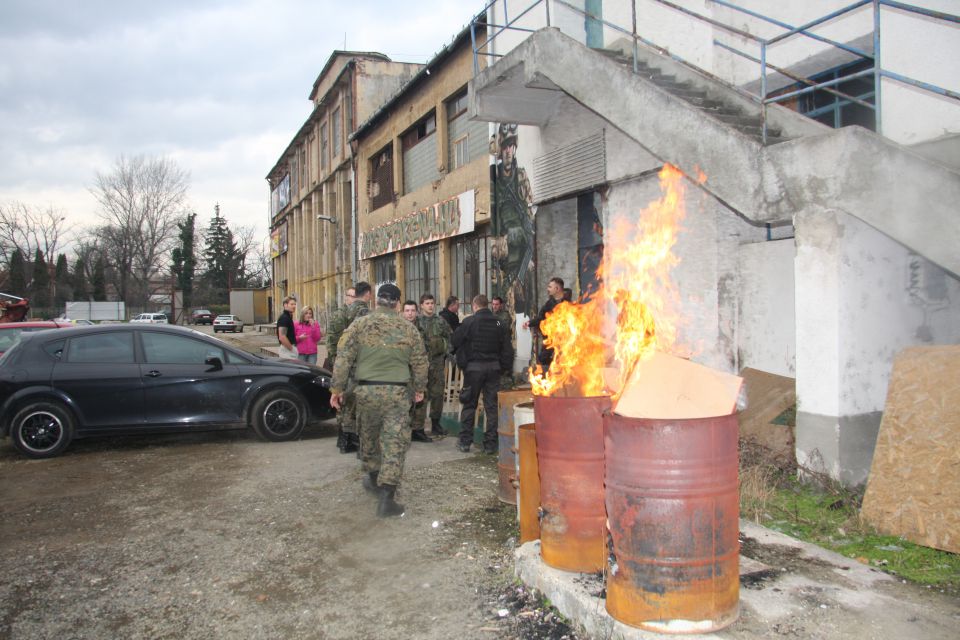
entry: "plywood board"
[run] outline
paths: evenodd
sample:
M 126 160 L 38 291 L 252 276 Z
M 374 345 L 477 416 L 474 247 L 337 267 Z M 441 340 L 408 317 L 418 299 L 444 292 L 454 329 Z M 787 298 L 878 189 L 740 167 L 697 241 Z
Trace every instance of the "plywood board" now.
M 774 420 L 786 410 L 796 404 L 795 379 L 746 367 L 741 373 L 746 393 L 747 405 L 739 414 L 740 437 L 762 445 L 776 456 L 788 460 L 795 459 L 795 442 L 794 427 L 788 425 L 772 424 Z
M 883 533 L 901 536 L 919 544 L 960 554 L 960 345 L 906 348 L 895 358 L 886 402 L 861 513 L 864 519 Z
M 728 415 L 735 411 L 742 384 L 741 377 L 720 371 L 678 357 L 656 352 L 652 357 L 639 363 L 630 379 L 624 386 L 624 391 L 613 410 L 618 414 L 627 417 L 660 419 L 689 418 L 701 418 Z

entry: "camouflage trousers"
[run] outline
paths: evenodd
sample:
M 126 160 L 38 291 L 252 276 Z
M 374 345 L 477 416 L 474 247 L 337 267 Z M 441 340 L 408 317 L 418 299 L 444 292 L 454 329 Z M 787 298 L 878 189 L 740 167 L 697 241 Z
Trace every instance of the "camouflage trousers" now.
M 343 433 L 347 433 L 354 434 L 358 433 L 357 425 L 356 406 L 357 402 L 355 392 L 345 392 L 342 407 L 337 413 L 337 423 L 339 430 Z
M 356 398 L 357 418 L 360 434 L 360 456 L 364 472 L 379 472 L 378 481 L 381 485 L 399 485 L 402 477 L 405 456 L 411 442 L 410 413 L 411 401 L 407 387 L 398 386 L 371 385 L 357 387 L 355 392 Z
M 423 429 L 427 413 L 427 406 L 429 402 L 431 421 L 439 421 L 442 415 L 442 410 L 444 402 L 445 378 L 445 356 L 430 358 L 429 364 L 427 388 L 424 400 L 415 407 L 412 418 L 412 429 Z

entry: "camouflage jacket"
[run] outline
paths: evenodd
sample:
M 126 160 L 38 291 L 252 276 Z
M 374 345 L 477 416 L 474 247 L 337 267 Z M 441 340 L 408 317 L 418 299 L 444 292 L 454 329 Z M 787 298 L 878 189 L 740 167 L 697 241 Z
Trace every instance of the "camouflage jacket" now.
M 449 352 L 452 338 L 452 332 L 449 324 L 447 321 L 435 314 L 430 316 L 422 315 L 418 316 L 417 321 L 417 325 L 424 337 L 424 341 L 428 357 L 432 359 L 444 356 Z
M 352 371 L 358 381 L 378 381 L 394 383 L 412 383 L 413 391 L 424 392 L 427 384 L 428 362 L 420 334 L 414 325 L 393 312 L 378 310 L 357 320 L 344 332 L 335 364 L 331 391 L 336 394 L 344 391 Z
M 366 316 L 369 312 L 369 308 L 367 302 L 358 300 L 347 306 L 339 308 L 330 318 L 328 322 L 325 345 L 326 343 L 327 355 L 331 362 L 335 361 L 338 350 L 338 342 L 347 328 L 359 317 Z

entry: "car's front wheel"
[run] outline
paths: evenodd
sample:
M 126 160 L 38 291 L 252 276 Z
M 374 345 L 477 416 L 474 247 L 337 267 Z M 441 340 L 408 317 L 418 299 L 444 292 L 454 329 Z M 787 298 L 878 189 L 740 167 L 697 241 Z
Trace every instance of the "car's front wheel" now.
M 36 401 L 22 407 L 13 418 L 10 432 L 14 447 L 24 455 L 31 458 L 48 458 L 58 455 L 64 451 L 72 440 L 75 432 L 75 424 L 73 416 L 67 408 L 57 401 Z
M 302 398 L 295 392 L 285 389 L 274 389 L 263 394 L 256 400 L 253 406 L 250 423 L 256 434 L 262 439 L 275 442 L 292 440 L 299 437 L 304 428 L 307 418 L 307 408 Z

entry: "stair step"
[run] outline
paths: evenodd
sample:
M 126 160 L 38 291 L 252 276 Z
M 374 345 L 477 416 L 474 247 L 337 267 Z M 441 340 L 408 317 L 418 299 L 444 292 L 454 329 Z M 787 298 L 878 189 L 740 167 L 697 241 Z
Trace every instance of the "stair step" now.
M 724 122 L 735 125 L 756 126 L 762 126 L 762 119 L 755 116 L 746 116 L 742 114 L 718 113 L 714 116 Z

